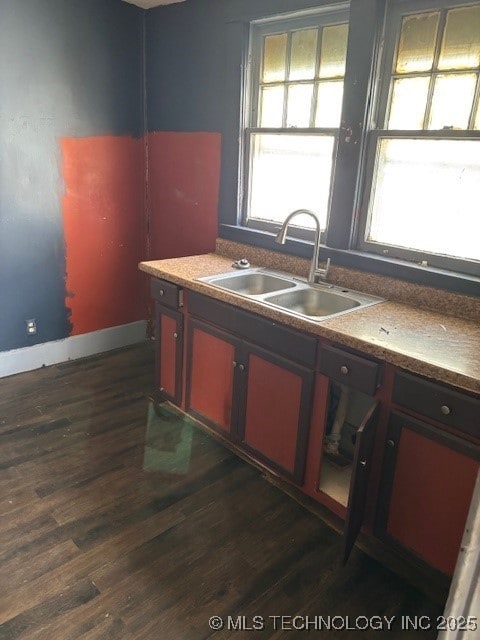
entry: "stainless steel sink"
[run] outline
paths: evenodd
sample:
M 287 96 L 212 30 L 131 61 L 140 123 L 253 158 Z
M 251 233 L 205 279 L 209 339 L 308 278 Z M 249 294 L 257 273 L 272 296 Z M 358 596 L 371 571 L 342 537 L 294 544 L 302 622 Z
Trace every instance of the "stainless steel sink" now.
M 250 271 L 237 274 L 230 274 L 213 277 L 209 279 L 210 284 L 241 294 L 251 296 L 255 296 L 286 289 L 291 287 L 295 287 L 295 282 L 284 278 L 280 276 L 273 275 L 259 271 Z
M 201 281 L 255 301 L 267 307 L 277 308 L 285 313 L 315 321 L 319 321 L 379 303 L 385 301 L 380 298 L 326 283 L 310 284 L 304 279 L 266 269 L 252 268 L 238 273 L 230 272 L 218 275 L 200 278 Z
M 299 289 L 293 291 L 265 297 L 264 301 L 282 308 L 288 311 L 309 317 L 318 318 L 340 313 L 361 306 L 360 302 L 343 295 L 339 295 L 329 290 L 319 290 L 312 287 Z

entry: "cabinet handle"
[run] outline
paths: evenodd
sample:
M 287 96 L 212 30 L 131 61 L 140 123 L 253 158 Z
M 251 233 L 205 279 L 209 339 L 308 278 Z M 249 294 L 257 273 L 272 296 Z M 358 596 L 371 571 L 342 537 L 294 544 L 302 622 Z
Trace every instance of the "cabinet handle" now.
M 162 296 L 164 295 L 164 290 L 162 289 L 159 290 L 159 295 Z
M 391 439 L 389 439 L 388 441 L 387 439 L 387 444 L 390 448 L 394 448 L 395 446 L 395 441 Z
M 242 364 L 239 365 L 239 369 L 242 373 L 245 369 L 245 366 Z
M 367 461 L 365 460 L 361 460 L 360 463 L 361 466 L 366 467 L 367 465 Z
M 174 339 L 178 339 L 179 336 L 177 332 L 173 332 L 175 333 L 173 335 Z
M 451 409 L 446 405 L 442 405 L 440 408 L 441 413 L 444 415 L 450 415 L 451 411 Z
M 340 368 L 340 372 L 344 375 L 347 375 L 349 373 L 349 369 L 348 368 L 346 365 L 342 365 Z
M 237 362 L 235 361 L 232 362 L 233 368 L 236 368 L 237 366 Z

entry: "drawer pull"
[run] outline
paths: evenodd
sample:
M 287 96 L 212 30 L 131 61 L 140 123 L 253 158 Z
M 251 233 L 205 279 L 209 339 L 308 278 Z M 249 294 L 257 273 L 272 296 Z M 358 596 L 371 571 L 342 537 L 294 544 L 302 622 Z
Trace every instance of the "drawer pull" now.
M 365 460 L 361 460 L 360 463 L 361 466 L 366 467 L 367 465 L 367 461 Z
M 245 366 L 242 364 L 239 365 L 239 369 L 242 373 L 245 369 Z
M 340 368 L 340 373 L 341 371 L 342 375 L 347 375 L 349 372 L 349 370 L 347 366 L 346 365 L 342 365 Z
M 391 439 L 389 439 L 388 441 L 387 439 L 387 444 L 390 448 L 394 448 L 395 446 L 395 441 Z
M 451 409 L 446 405 L 442 405 L 440 408 L 441 413 L 444 415 L 450 415 L 451 411 Z
M 159 295 L 162 296 L 163 296 L 165 292 L 163 291 L 165 290 L 161 289 L 159 291 Z

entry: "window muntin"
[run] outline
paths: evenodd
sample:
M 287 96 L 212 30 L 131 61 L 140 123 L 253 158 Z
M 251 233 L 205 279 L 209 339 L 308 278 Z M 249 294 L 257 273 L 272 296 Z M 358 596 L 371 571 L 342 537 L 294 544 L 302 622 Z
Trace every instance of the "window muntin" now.
M 304 208 L 313 210 L 318 216 L 322 230 L 326 229 L 334 161 L 342 104 L 348 32 L 348 15 L 345 10 L 316 14 L 297 20 L 285 20 L 253 25 L 251 37 L 252 72 L 247 126 L 245 130 L 246 169 L 247 175 L 244 219 L 247 225 L 272 230 L 282 223 L 286 216 L 295 209 Z M 313 229 L 313 221 L 306 216 L 294 219 L 294 226 L 306 229 Z
M 412 259 L 453 269 L 457 260 L 461 270 L 468 270 L 467 262 L 480 261 L 480 244 L 471 239 L 480 237 L 480 215 L 477 195 L 480 191 L 480 140 L 479 129 L 480 55 L 480 4 L 465 6 L 449 2 L 437 11 L 427 10 L 412 13 L 411 8 L 419 2 L 409 4 L 410 14 L 406 10 L 406 3 L 397 3 L 396 10 L 392 11 L 390 25 L 396 25 L 396 47 L 392 47 L 395 31 L 387 31 L 390 40 L 385 68 L 391 69 L 389 86 L 383 77 L 383 115 L 379 113 L 379 122 L 385 121 L 385 129 L 371 133 L 369 168 L 364 198 L 365 223 L 361 248 L 402 258 Z
M 341 23 L 309 28 L 292 29 L 284 32 L 259 36 L 254 50 L 262 57 L 260 78 L 252 80 L 258 85 L 258 122 L 254 122 L 252 126 L 287 128 L 294 127 L 313 128 L 325 117 L 332 121 L 332 107 L 329 100 L 328 88 L 335 86 L 337 93 L 344 81 L 348 32 L 348 23 Z M 335 106 L 334 128 L 340 125 L 341 103 L 337 98 Z
M 428 129 L 432 130 L 473 128 L 478 98 L 476 91 L 480 66 L 480 5 L 414 14 L 404 16 L 401 22 L 398 46 L 391 83 L 391 97 L 386 129 Z M 421 119 L 423 126 L 417 126 Z

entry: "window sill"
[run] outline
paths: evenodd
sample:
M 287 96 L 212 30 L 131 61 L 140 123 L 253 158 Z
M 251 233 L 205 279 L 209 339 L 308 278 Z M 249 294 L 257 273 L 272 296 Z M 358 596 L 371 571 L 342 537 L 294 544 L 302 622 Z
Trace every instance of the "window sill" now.
M 321 245 L 320 252 L 320 259 L 324 260 L 329 256 L 336 265 L 400 279 L 422 285 L 439 288 L 447 291 L 476 297 L 480 297 L 480 278 L 450 271 L 435 268 L 358 251 L 335 249 Z M 312 243 L 304 240 L 288 239 L 285 245 L 276 244 L 272 234 L 254 229 L 232 225 L 220 224 L 219 229 L 219 234 L 221 238 L 303 258 L 310 259 L 312 254 Z

